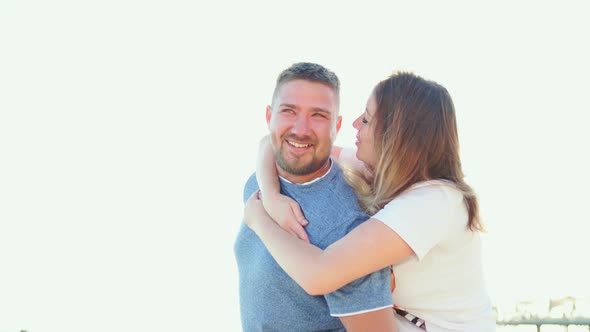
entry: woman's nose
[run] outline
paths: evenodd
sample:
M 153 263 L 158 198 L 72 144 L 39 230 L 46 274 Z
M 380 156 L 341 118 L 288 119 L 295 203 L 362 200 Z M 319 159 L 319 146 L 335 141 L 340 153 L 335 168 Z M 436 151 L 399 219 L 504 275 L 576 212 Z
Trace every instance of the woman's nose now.
M 361 117 L 363 116 L 360 116 L 356 118 L 353 123 L 353 128 L 357 129 L 358 131 L 360 127 Z

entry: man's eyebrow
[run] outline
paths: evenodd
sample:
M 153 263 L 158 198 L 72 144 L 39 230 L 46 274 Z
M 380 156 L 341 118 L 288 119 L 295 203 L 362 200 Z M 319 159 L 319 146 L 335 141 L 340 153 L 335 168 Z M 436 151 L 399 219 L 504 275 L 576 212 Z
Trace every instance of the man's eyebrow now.
M 332 114 L 332 112 L 326 109 L 318 107 L 314 107 L 311 109 L 315 112 L 319 112 L 328 114 Z M 294 104 L 283 103 L 279 105 L 279 108 L 283 107 L 294 108 L 292 109 L 297 109 L 299 108 L 298 106 Z
M 315 107 L 311 109 L 314 109 L 312 110 L 316 112 L 327 113 L 329 115 L 333 114 L 329 110 L 317 107 Z
M 284 107 L 286 107 L 296 109 L 298 108 L 297 105 L 291 104 L 283 103 L 279 105 L 279 108 Z

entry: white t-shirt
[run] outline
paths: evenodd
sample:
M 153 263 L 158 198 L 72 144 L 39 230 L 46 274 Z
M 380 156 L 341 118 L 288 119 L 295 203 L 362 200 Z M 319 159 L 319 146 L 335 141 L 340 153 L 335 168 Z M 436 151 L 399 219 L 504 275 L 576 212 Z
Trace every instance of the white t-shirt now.
M 484 282 L 481 255 L 481 246 L 479 234 L 467 228 L 468 216 L 462 193 L 455 188 L 452 183 L 442 180 L 433 180 L 416 184 L 390 202 L 373 216 L 393 229 L 413 250 L 415 255 L 393 266 L 396 282 L 396 287 L 393 293 L 394 303 L 414 315 L 424 319 L 429 332 L 469 331 L 485 332 L 495 330 L 495 318 L 490 300 Z M 410 324 L 398 324 L 399 332 L 414 331 Z

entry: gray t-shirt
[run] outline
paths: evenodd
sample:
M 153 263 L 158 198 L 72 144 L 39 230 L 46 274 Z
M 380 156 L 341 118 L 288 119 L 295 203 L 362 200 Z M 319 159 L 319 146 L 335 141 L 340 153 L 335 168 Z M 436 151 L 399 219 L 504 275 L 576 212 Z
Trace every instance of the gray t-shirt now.
M 345 331 L 343 325 L 336 316 L 345 316 L 392 306 L 389 270 L 386 268 L 352 282 L 338 290 L 323 296 L 310 296 L 286 274 L 273 258 L 253 231 L 242 223 L 234 247 L 234 251 L 238 266 L 241 318 L 243 330 L 247 332 L 256 331 Z M 295 199 L 301 206 L 309 225 L 305 228 L 312 244 L 324 249 L 369 218 L 362 211 L 350 186 L 344 181 L 342 171 L 334 162 L 329 173 L 317 181 L 303 185 L 290 183 L 281 178 L 281 189 L 282 193 Z M 248 180 L 244 189 L 244 202 L 259 187 L 253 174 Z

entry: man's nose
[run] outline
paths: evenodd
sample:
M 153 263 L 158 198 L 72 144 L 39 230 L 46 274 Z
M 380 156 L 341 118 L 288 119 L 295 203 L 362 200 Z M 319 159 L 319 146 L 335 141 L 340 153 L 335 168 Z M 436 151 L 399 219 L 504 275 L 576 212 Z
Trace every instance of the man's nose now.
M 307 135 L 311 131 L 310 128 L 308 118 L 305 116 L 298 116 L 291 130 L 293 134 L 302 135 Z

